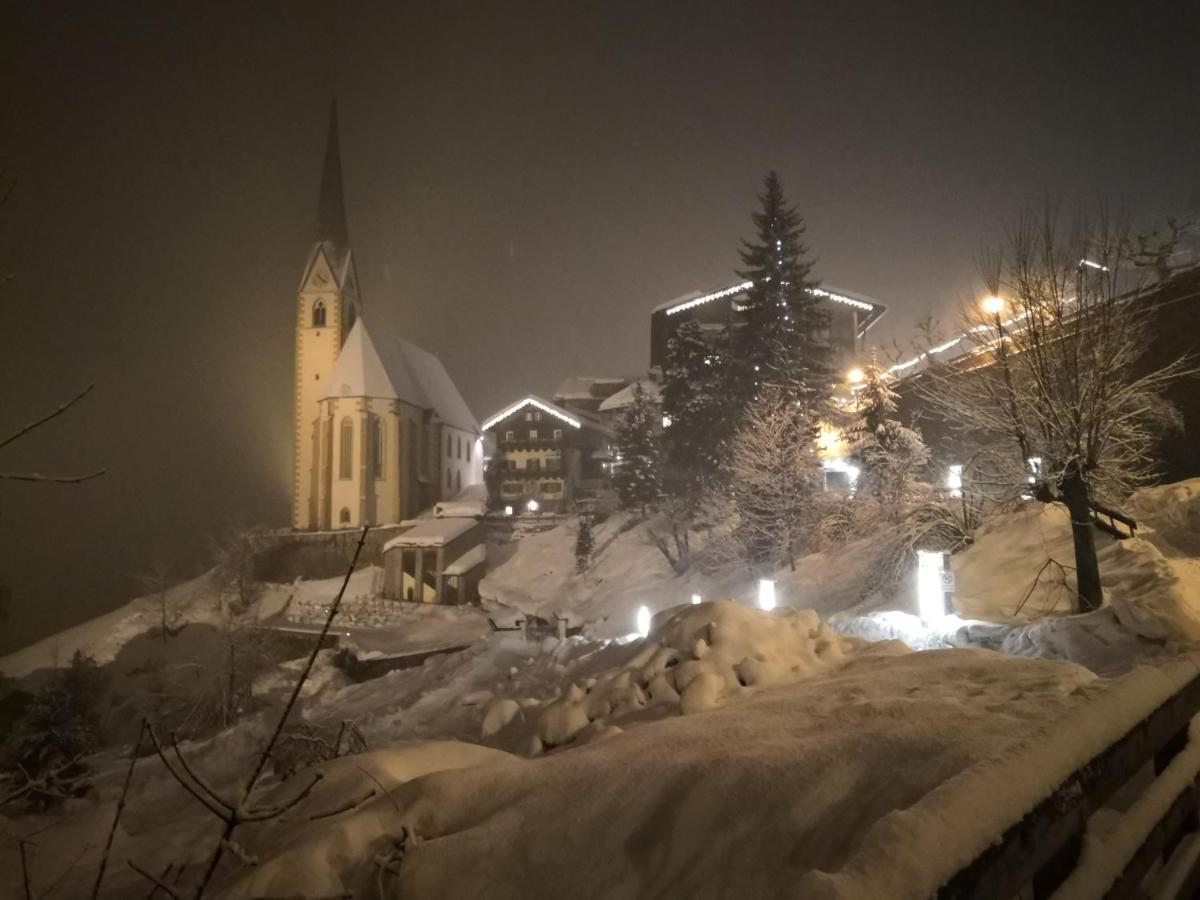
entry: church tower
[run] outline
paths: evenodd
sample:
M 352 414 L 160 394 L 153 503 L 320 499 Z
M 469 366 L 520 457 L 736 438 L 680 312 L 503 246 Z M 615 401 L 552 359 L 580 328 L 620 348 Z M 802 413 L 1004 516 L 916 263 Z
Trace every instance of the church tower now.
M 318 528 L 317 489 L 320 474 L 316 469 L 317 441 L 330 439 L 319 433 L 319 401 L 330 393 L 330 377 L 344 342 L 361 311 L 358 283 L 347 230 L 335 101 L 331 109 L 318 202 L 316 235 L 301 278 L 296 304 L 292 524 L 295 529 Z

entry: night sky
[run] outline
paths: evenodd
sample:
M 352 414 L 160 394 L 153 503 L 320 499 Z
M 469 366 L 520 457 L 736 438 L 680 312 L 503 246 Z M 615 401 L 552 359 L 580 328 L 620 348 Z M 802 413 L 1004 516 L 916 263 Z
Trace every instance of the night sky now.
M 1 651 L 111 608 L 133 594 L 131 577 L 161 558 L 182 577 L 197 572 L 208 537 L 228 522 L 287 524 L 294 298 L 314 227 L 317 186 L 330 97 L 338 96 L 350 232 L 372 330 L 394 329 L 440 355 L 479 418 L 528 391 L 548 394 L 566 374 L 634 374 L 647 366 L 649 309 L 672 296 L 729 281 L 764 172 L 775 167 L 806 221 L 819 277 L 889 305 L 877 339 L 908 339 L 913 322 L 975 291 L 973 258 L 1019 210 L 1049 194 L 1063 203 L 1124 202 L 1146 222 L 1200 202 L 1200 30 L 1193 4 L 1126 4 L 1113 16 L 1096 4 L 895 4 L 638 2 L 121 4 L 5 3 L 0 14 L 0 168 L 18 182 L 0 222 L 0 431 L 4 434 L 93 381 L 97 389 L 78 409 L 0 454 L 0 469 L 77 471 L 107 465 L 108 476 L 80 486 L 0 485 L 0 580 L 13 589 L 12 613 L 0 636 Z

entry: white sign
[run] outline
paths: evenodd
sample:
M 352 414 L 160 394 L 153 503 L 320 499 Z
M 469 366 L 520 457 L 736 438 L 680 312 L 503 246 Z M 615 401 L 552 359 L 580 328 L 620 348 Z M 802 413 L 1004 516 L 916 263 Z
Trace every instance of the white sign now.
M 955 589 L 955 577 L 953 571 L 944 569 L 939 572 L 940 578 L 940 585 L 943 592 L 953 592 Z

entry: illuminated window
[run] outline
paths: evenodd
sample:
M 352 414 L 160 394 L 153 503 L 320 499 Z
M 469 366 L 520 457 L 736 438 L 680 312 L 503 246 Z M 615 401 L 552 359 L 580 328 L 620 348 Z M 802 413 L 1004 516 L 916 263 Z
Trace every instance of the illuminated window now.
M 510 430 L 505 432 L 505 441 L 511 441 L 515 440 L 515 432 Z
M 326 310 L 323 300 L 318 300 L 314 305 L 312 311 L 312 327 L 317 328 L 326 326 Z
M 339 466 L 339 479 L 348 480 L 352 478 L 353 422 L 350 417 L 345 417 L 342 421 L 340 427 Z

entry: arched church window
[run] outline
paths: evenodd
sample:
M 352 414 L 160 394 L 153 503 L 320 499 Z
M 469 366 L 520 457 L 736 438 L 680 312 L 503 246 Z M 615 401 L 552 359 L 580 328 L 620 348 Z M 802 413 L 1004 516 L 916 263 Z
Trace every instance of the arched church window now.
M 353 420 L 349 417 L 344 417 L 340 426 L 339 457 L 339 478 L 345 480 L 352 479 L 353 451 Z
M 339 524 L 350 524 L 350 510 L 344 506 L 340 511 L 339 516 Z
M 384 431 L 381 417 L 376 416 L 371 418 L 372 438 L 372 472 L 374 478 L 381 480 L 384 476 Z
M 318 328 L 326 326 L 326 309 L 323 300 L 317 300 L 312 309 L 312 327 Z

